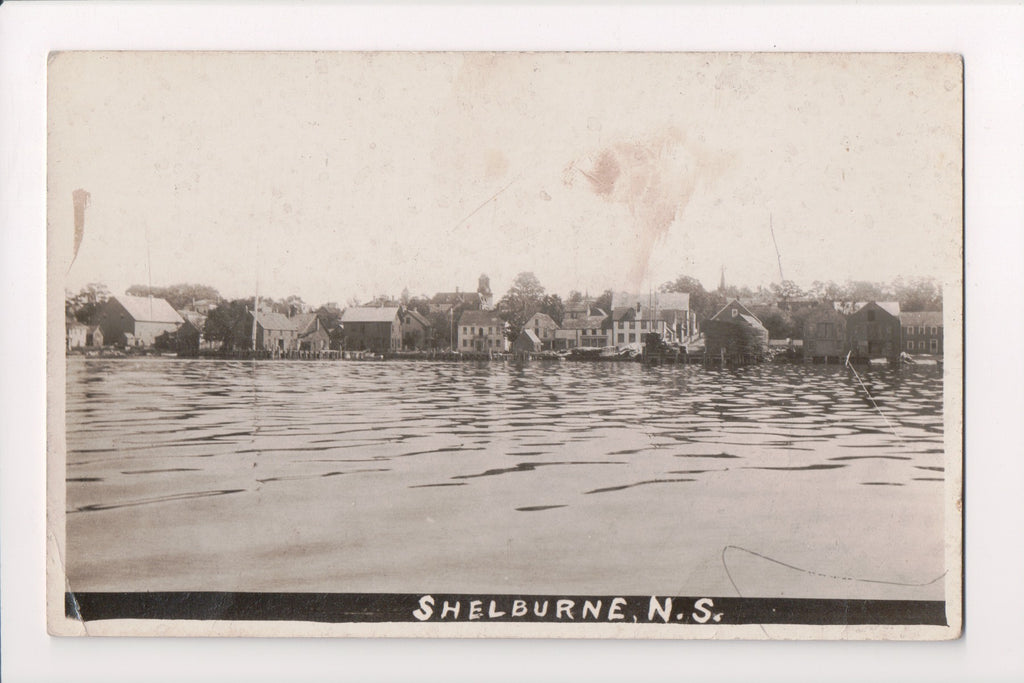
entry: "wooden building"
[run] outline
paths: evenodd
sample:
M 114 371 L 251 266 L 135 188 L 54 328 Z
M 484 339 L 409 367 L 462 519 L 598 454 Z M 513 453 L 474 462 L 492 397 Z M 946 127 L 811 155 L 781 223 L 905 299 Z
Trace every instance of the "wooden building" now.
M 106 344 L 114 344 L 151 347 L 154 343 L 156 338 L 164 333 L 173 333 L 183 321 L 181 317 L 166 300 L 154 297 L 142 297 L 119 295 L 109 299 L 100 310 L 97 320 Z
M 260 311 L 256 317 L 255 349 L 263 351 L 275 351 L 281 353 L 286 353 L 298 350 L 298 333 L 292 321 L 282 314 L 269 311 Z M 234 348 L 243 349 L 253 349 L 253 314 L 248 309 L 235 325 L 232 336 Z
M 902 312 L 899 317 L 902 330 L 903 350 L 910 354 L 920 354 L 943 355 L 943 315 L 941 311 L 928 311 L 926 312 Z
M 71 316 L 66 319 L 66 345 L 68 350 L 79 348 L 86 346 L 87 338 L 88 326 L 78 321 Z
M 524 328 L 514 342 L 512 348 L 513 353 L 520 354 L 537 353 L 543 351 L 543 344 L 541 339 L 537 337 L 533 330 Z
M 895 302 L 871 302 L 854 305 L 855 310 L 847 317 L 847 342 L 853 358 L 861 360 L 885 358 L 895 361 L 902 349 L 899 303 Z
M 430 345 L 433 335 L 433 325 L 428 319 L 415 310 L 411 309 L 402 309 L 402 336 L 403 348 L 410 349 L 423 349 Z
M 531 330 L 540 341 L 542 345 L 543 350 L 551 350 L 554 345 L 556 332 L 559 330 L 559 325 L 548 315 L 541 312 L 536 312 L 524 325 L 524 330 Z
M 506 352 L 509 348 L 509 343 L 505 333 L 506 327 L 505 323 L 494 311 L 482 310 L 468 310 L 463 312 L 459 318 L 456 330 L 457 335 L 455 351 L 464 352 L 486 353 L 493 352 Z
M 763 359 L 768 350 L 768 332 L 759 319 L 737 300 L 733 299 L 702 325 L 705 337 L 705 353 L 708 360 L 723 359 L 735 363 L 756 362 Z
M 603 326 L 608 316 L 602 315 L 592 315 L 581 317 L 564 319 L 560 329 L 555 331 L 554 348 L 559 349 L 586 348 L 601 348 L 608 345 L 608 330 Z M 600 309 L 592 308 L 591 310 L 601 311 Z
M 330 332 L 320 316 L 312 313 L 299 313 L 290 318 L 291 322 L 297 333 L 298 350 L 316 352 L 329 350 L 331 341 Z
M 846 317 L 831 304 L 819 304 L 819 305 L 807 311 L 802 330 L 804 359 L 808 361 L 823 360 L 837 360 L 846 355 L 849 349 L 848 345 L 846 327 Z
M 390 307 L 349 307 L 342 313 L 341 322 L 344 330 L 345 350 L 377 352 L 381 353 L 402 350 L 402 325 L 400 315 L 401 307 L 388 306 Z

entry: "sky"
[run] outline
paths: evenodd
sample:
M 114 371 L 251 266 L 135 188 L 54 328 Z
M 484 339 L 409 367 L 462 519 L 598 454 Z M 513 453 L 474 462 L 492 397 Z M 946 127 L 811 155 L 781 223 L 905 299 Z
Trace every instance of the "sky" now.
M 478 275 L 487 274 L 499 298 L 519 272 L 532 271 L 549 292 L 647 291 L 684 273 L 717 287 L 723 267 L 728 284 L 766 286 L 785 277 L 807 288 L 812 282 L 930 277 L 951 285 L 959 279 L 961 252 L 961 60 L 949 55 L 638 53 L 258 53 L 64 52 L 51 56 L 48 72 L 48 240 L 50 281 L 76 291 L 88 282 L 104 282 L 115 295 L 133 284 L 201 283 L 215 286 L 224 297 L 300 295 L 307 303 L 365 301 L 376 295 L 476 289 Z M 89 193 L 76 255 L 73 202 L 75 190 Z

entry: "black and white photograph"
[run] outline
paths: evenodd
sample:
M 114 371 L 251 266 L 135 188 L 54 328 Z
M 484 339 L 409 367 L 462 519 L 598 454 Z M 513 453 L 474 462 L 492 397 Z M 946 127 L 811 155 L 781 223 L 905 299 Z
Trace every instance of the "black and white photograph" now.
M 46 66 L 48 630 L 55 635 L 212 635 L 716 639 L 937 640 L 959 638 L 962 626 L 964 66 L 960 55 L 942 53 L 209 51 L 57 51 Z

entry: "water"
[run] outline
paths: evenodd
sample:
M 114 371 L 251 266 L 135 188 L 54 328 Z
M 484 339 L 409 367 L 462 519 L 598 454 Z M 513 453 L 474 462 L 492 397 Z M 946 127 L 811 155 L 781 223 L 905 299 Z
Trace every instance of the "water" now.
M 72 359 L 68 361 L 67 426 L 67 574 L 73 590 L 213 590 L 361 592 L 454 592 L 855 597 L 942 599 L 944 473 L 941 368 L 865 369 L 860 372 L 884 419 L 848 370 L 838 366 L 766 365 L 723 371 L 694 366 L 645 367 L 618 363 L 237 362 L 166 359 Z

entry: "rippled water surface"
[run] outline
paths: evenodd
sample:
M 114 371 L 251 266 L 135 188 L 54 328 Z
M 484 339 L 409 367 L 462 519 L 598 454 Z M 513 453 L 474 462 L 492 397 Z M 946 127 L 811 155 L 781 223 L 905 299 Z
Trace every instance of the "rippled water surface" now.
M 878 409 L 848 369 L 834 366 L 767 365 L 724 371 L 692 366 L 651 368 L 619 363 L 236 362 L 165 359 L 68 360 L 67 425 L 67 558 L 69 583 L 77 590 L 197 590 L 543 592 L 942 598 L 944 473 L 941 369 L 863 369 L 859 371 Z

